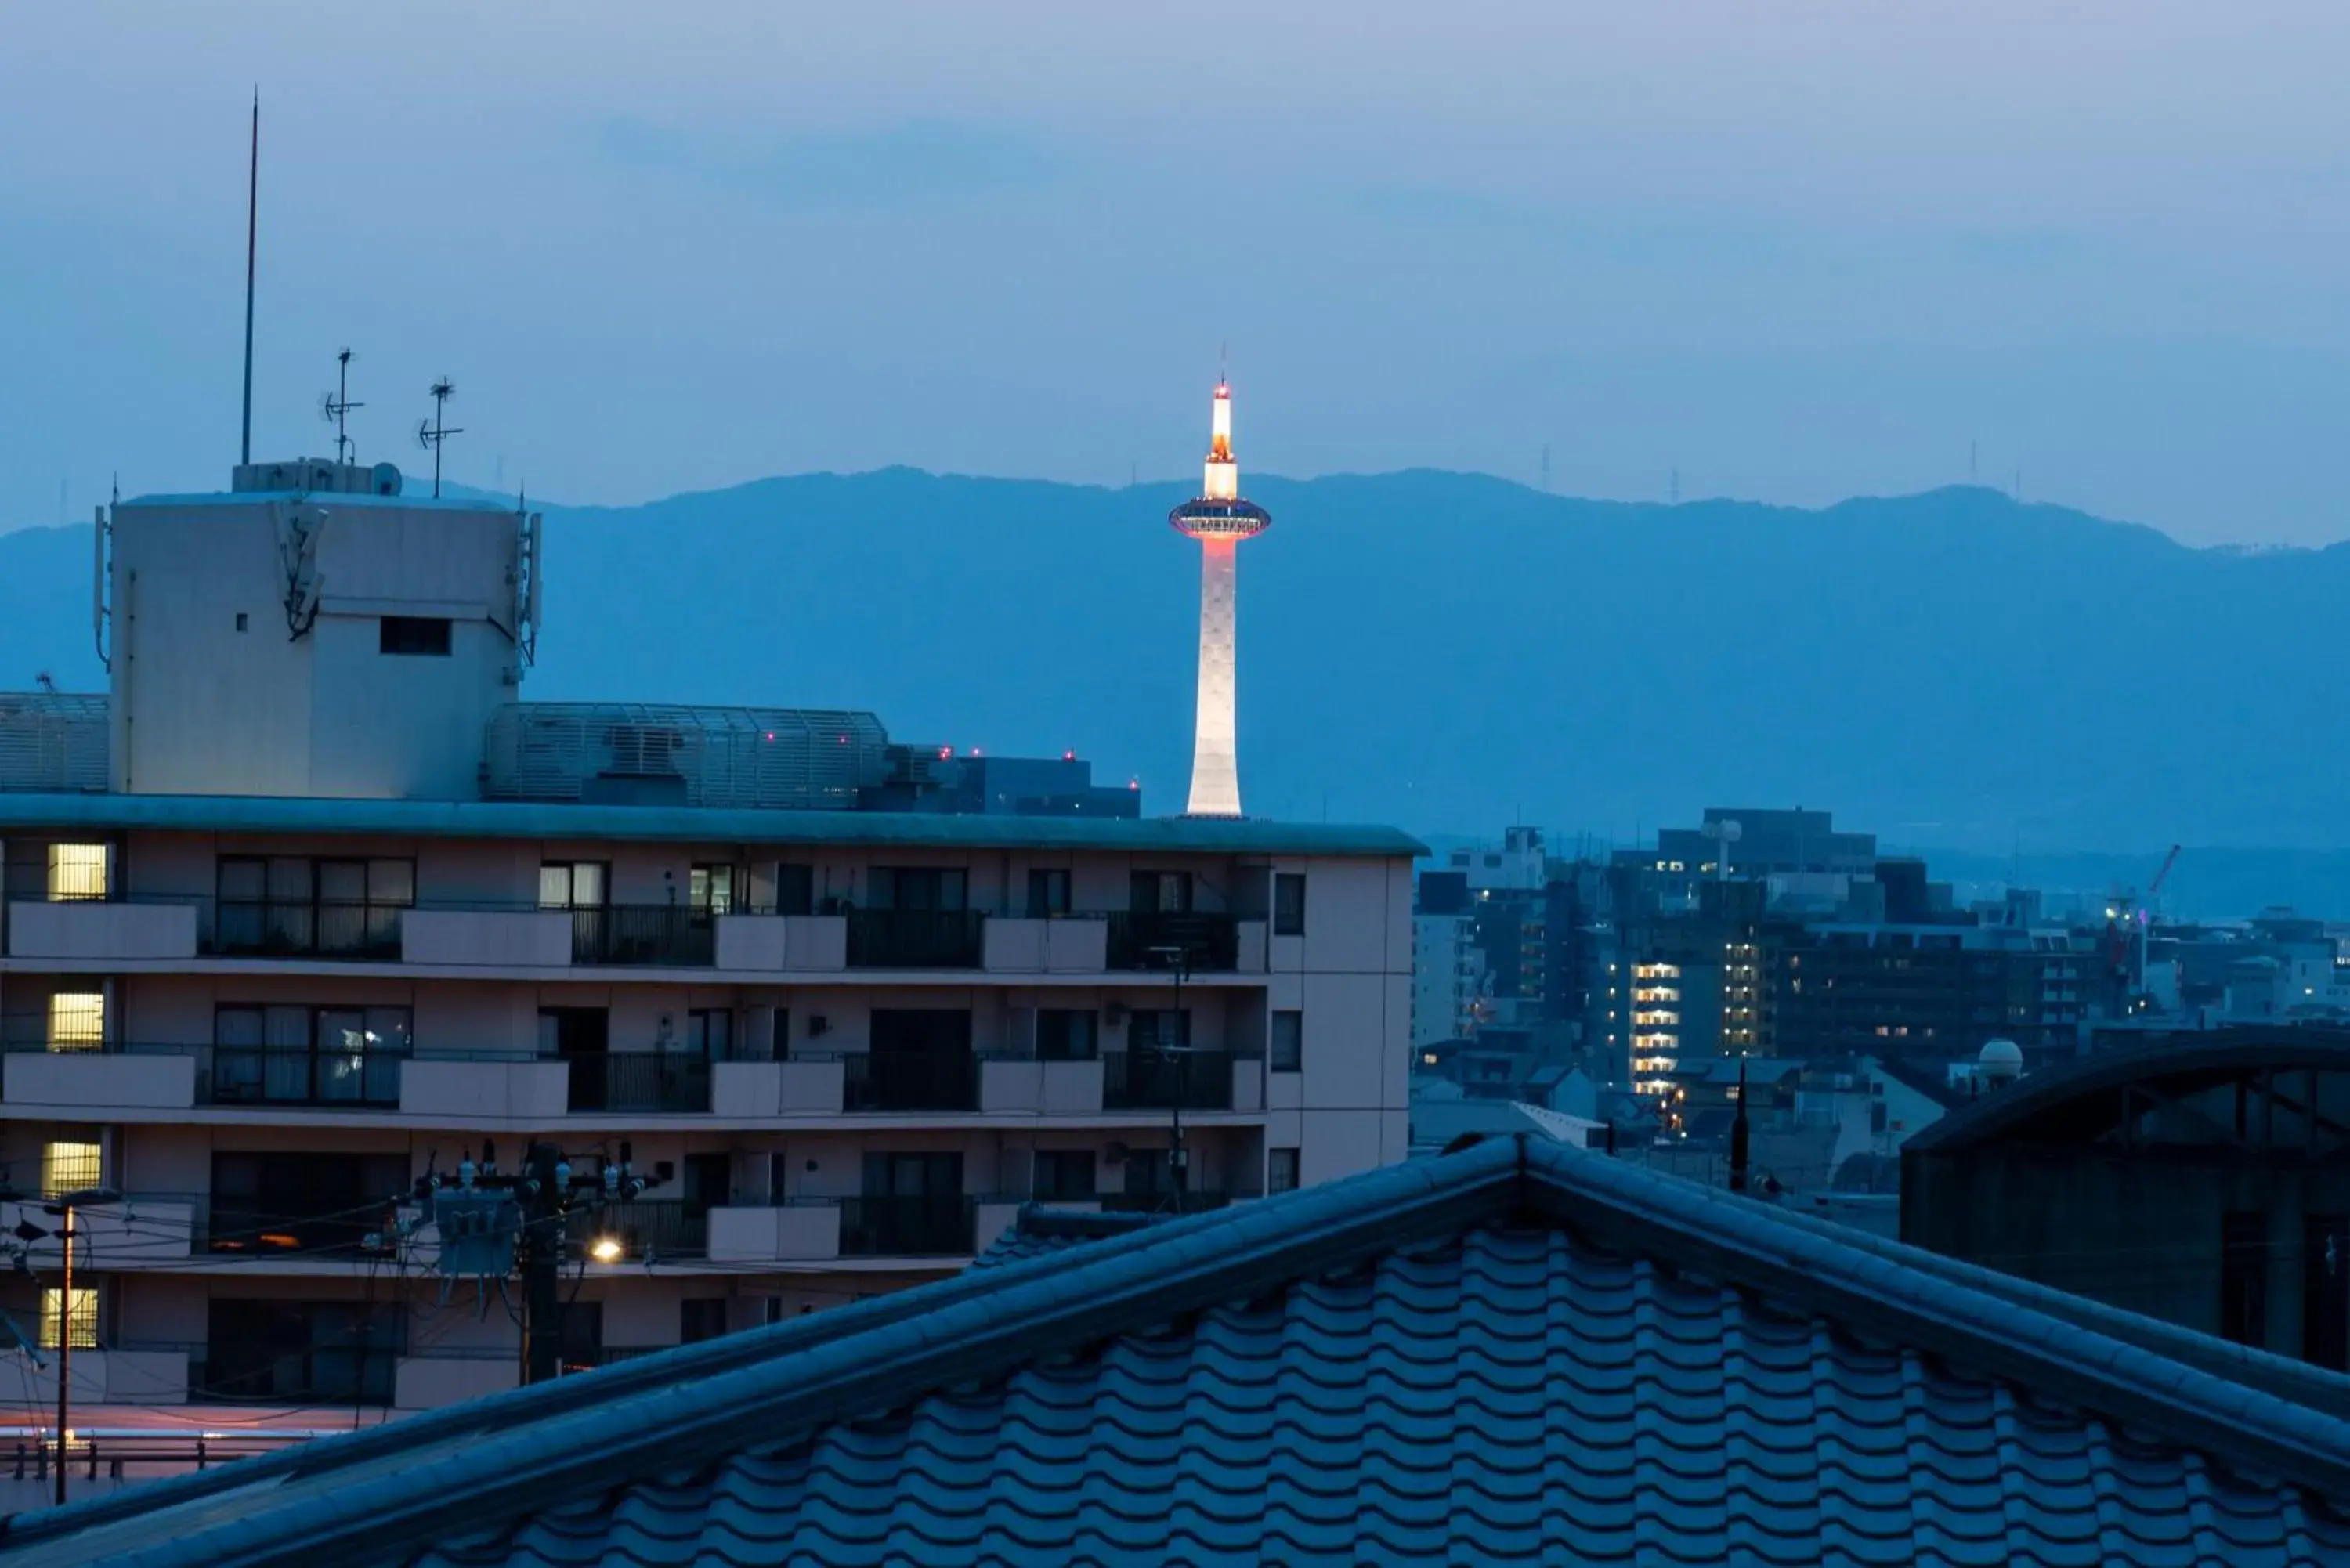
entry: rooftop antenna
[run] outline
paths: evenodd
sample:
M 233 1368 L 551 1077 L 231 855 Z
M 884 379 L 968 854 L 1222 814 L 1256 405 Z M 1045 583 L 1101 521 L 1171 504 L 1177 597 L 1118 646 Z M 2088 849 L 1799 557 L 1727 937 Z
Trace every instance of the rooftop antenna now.
M 428 393 L 435 400 L 435 412 L 431 421 L 420 421 L 416 435 L 420 447 L 432 450 L 434 459 L 434 498 L 440 498 L 442 477 L 442 447 L 446 439 L 463 431 L 461 428 L 445 427 L 443 419 L 446 400 L 454 393 L 453 384 L 445 376 L 432 384 Z
M 348 411 L 365 407 L 364 403 L 348 400 L 348 367 L 353 357 L 353 351 L 347 346 L 338 353 L 338 389 L 333 392 L 321 394 L 320 411 L 324 421 L 336 425 L 337 432 L 336 444 L 338 464 L 351 462 L 353 444 L 346 433 L 346 417 Z
M 1541 489 L 1545 493 L 1550 493 L 1552 486 L 1551 449 L 1550 443 L 1544 442 L 1541 449 Z
M 245 312 L 241 464 L 251 464 L 251 444 L 255 265 L 257 222 L 258 97 L 256 86 L 253 101 L 248 199 L 248 260 Z

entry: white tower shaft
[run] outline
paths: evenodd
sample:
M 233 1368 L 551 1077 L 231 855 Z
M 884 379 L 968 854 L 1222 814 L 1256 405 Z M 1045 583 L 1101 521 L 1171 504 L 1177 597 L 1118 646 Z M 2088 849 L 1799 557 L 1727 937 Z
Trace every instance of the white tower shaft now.
M 1236 539 L 1210 537 L 1201 539 L 1202 563 L 1198 690 L 1195 725 L 1195 751 L 1187 815 L 1236 817 L 1242 815 L 1237 774 L 1235 711 L 1236 659 Z

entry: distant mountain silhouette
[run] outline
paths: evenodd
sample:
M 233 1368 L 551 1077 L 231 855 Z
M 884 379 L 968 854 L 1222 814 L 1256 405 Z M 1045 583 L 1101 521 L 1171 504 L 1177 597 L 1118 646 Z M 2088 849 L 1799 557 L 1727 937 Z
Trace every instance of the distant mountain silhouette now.
M 1718 501 L 1669 507 L 1565 500 L 1485 477 L 1419 471 L 1250 485 L 1276 522 L 1241 553 L 1241 720 L 1243 797 L 1259 815 L 1389 820 L 1426 831 L 1482 832 L 1513 818 L 1627 835 L 1721 801 L 1816 805 L 1895 841 L 1981 850 L 2155 849 L 2168 843 L 2345 846 L 2350 727 L 2331 679 L 2350 581 L 2350 547 L 2252 554 L 2185 548 L 2155 532 L 1967 487 L 1804 511 Z M 1163 525 L 1179 485 L 1107 489 L 889 472 L 780 478 L 628 508 L 550 508 L 547 628 L 525 696 L 871 707 L 899 738 L 1026 753 L 1076 749 L 1113 779 L 1141 778 L 1147 811 L 1179 809 L 1189 763 L 1198 551 Z M 87 529 L 0 534 L 0 688 L 24 688 L 44 668 L 68 688 L 99 688 L 88 629 Z

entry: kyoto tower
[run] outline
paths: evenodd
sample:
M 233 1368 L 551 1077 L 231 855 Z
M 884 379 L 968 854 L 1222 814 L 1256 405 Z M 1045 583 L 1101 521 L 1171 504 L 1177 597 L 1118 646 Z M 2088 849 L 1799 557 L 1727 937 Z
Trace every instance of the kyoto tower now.
M 1236 620 L 1236 555 L 1238 544 L 1271 525 L 1269 513 L 1240 497 L 1232 443 L 1229 385 L 1220 381 L 1213 394 L 1211 451 L 1206 458 L 1202 494 L 1172 509 L 1168 521 L 1177 531 L 1200 541 L 1202 552 L 1199 668 L 1194 758 L 1187 816 L 1237 817 L 1242 815 L 1237 773 L 1235 726 Z

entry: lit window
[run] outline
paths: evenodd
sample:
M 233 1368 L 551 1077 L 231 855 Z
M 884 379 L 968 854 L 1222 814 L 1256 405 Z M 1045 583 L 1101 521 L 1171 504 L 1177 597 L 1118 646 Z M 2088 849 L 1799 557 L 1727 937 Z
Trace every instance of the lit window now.
M 105 999 L 101 992 L 56 992 L 50 998 L 48 1046 L 54 1051 L 81 1051 L 100 1049 L 105 1039 Z
M 108 849 L 103 844 L 56 844 L 49 847 L 47 897 L 52 901 L 101 899 L 108 894 Z
M 53 1199 L 101 1185 L 101 1146 L 94 1142 L 49 1142 L 44 1146 L 42 1166 L 42 1196 Z
M 98 1345 L 98 1291 L 95 1287 L 73 1289 L 70 1317 L 73 1349 L 96 1349 Z M 50 1287 L 42 1292 L 40 1342 L 42 1348 L 54 1350 L 61 1347 L 60 1320 L 64 1314 L 64 1291 Z

